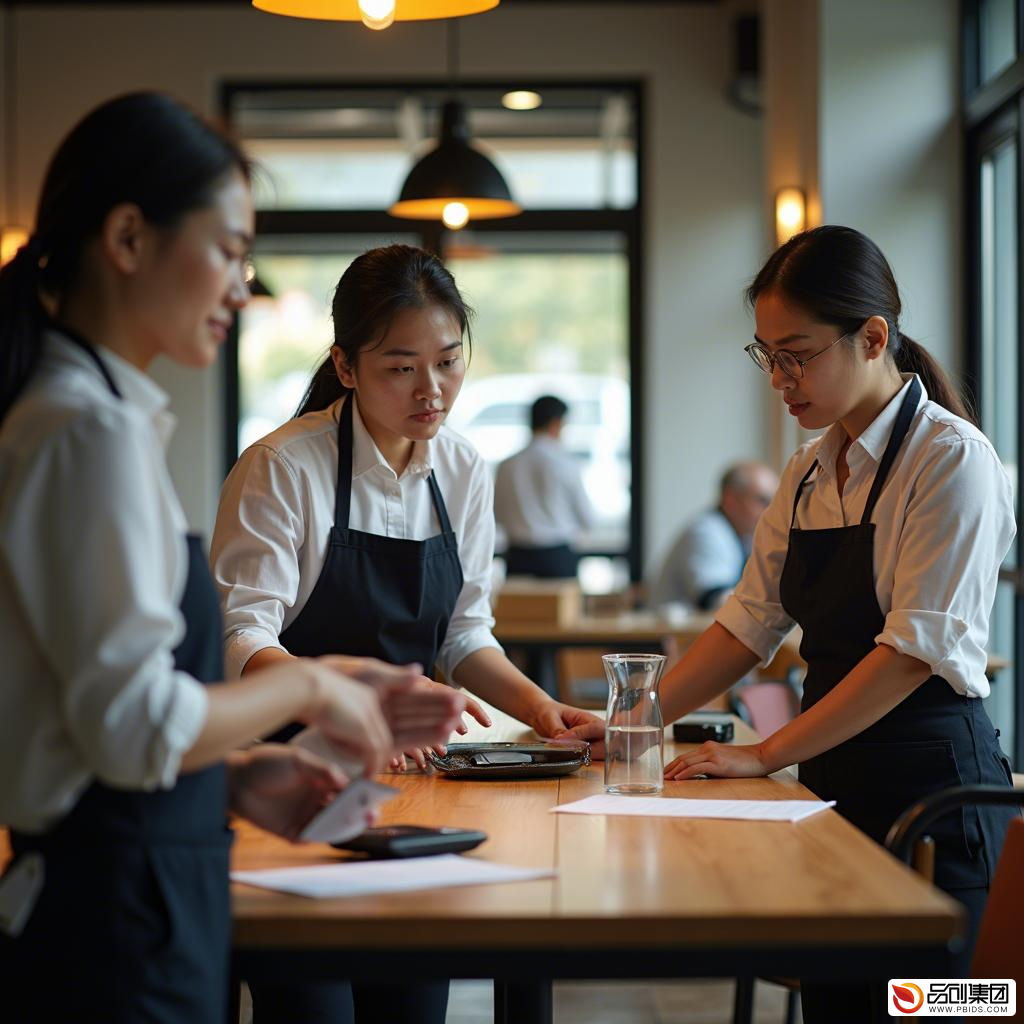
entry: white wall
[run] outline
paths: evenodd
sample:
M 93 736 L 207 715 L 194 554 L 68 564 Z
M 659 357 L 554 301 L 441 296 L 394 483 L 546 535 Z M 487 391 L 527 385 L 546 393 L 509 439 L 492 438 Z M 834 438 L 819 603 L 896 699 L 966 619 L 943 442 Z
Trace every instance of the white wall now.
M 712 498 L 713 482 L 722 463 L 741 455 L 763 455 L 764 390 L 740 349 L 751 329 L 739 293 L 763 255 L 760 122 L 732 109 L 722 98 L 732 52 L 728 9 L 714 4 L 682 5 L 631 3 L 591 6 L 555 2 L 503 8 L 462 22 L 462 68 L 467 77 L 514 79 L 517 74 L 561 78 L 639 77 L 647 82 L 646 404 L 647 548 L 649 560 L 684 518 Z M 217 85 L 225 79 L 385 79 L 442 77 L 444 66 L 444 27 L 438 23 L 399 24 L 378 35 L 355 25 L 303 22 L 266 15 L 238 6 L 69 9 L 41 4 L 19 9 L 19 160 L 23 219 L 30 221 L 35 195 L 27 183 L 40 181 L 49 154 L 67 128 L 91 106 L 116 93 L 143 86 L 166 89 L 210 113 L 215 110 Z M 220 384 L 217 374 L 197 375 L 162 366 L 156 374 L 171 391 L 181 425 L 169 457 L 189 518 L 202 529 L 211 524 L 221 471 Z
M 903 298 L 905 331 L 924 345 L 953 373 L 962 369 L 961 164 L 958 79 L 958 3 L 954 0 L 822 0 L 820 125 L 822 209 L 825 222 L 846 224 L 864 232 L 880 246 L 892 265 Z

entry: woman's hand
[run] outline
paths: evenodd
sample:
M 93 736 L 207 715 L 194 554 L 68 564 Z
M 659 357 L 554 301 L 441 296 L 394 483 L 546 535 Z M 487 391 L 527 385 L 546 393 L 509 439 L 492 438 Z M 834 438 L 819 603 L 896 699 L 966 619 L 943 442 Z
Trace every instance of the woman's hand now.
M 591 757 L 598 759 L 603 758 L 604 721 L 590 712 L 550 699 L 538 705 L 528 723 L 539 736 L 556 739 L 585 740 L 591 743 Z
M 443 745 L 462 723 L 461 714 L 469 708 L 466 696 L 451 687 L 420 677 L 411 688 L 381 691 L 381 705 L 394 739 L 395 750 L 410 752 L 416 748 Z
M 232 752 L 227 759 L 229 809 L 264 830 L 294 841 L 317 812 L 343 789 L 348 780 L 340 768 L 317 757 L 308 751 L 291 745 L 259 744 L 245 751 Z
M 312 683 L 313 697 L 301 719 L 308 724 L 319 727 L 327 740 L 345 753 L 361 762 L 367 775 L 382 771 L 388 758 L 404 744 L 396 742 L 377 689 L 343 675 L 333 667 L 331 658 L 300 660 Z M 407 672 L 394 678 L 393 691 L 412 690 L 417 675 Z
M 665 767 L 664 776 L 666 780 L 680 780 L 691 779 L 701 775 L 738 778 L 766 776 L 776 769 L 769 766 L 762 748 L 764 744 L 748 745 L 734 745 L 708 741 L 691 751 L 676 758 Z

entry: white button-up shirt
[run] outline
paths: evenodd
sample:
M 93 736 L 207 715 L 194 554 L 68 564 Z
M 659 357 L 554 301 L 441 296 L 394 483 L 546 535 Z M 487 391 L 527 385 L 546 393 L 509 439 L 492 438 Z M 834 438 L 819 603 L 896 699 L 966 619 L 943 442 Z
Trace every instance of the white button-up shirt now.
M 279 637 L 304 609 L 323 568 L 335 515 L 338 445 L 338 418 L 344 399 L 323 410 L 293 419 L 246 450 L 224 483 L 211 548 L 211 563 L 224 609 L 226 666 L 229 676 L 239 676 L 248 659 L 262 648 L 284 648 Z M 353 473 L 349 527 L 362 532 L 399 539 L 424 540 L 441 532 L 426 476 L 433 470 L 455 532 L 464 581 L 436 662 L 448 679 L 463 658 L 483 647 L 501 648 L 494 638 L 490 599 L 494 533 L 491 478 L 484 462 L 469 442 L 444 426 L 431 441 L 415 443 L 411 460 L 399 478 L 366 431 L 357 406 L 353 411 Z
M 990 442 L 979 430 L 928 399 L 923 391 L 908 433 L 895 458 L 871 519 L 875 523 L 873 568 L 876 596 L 885 622 L 875 641 L 923 661 L 958 693 L 972 697 L 987 697 L 986 646 L 999 569 L 1016 532 L 1012 485 Z M 903 374 L 905 385 L 847 451 L 849 477 L 839 498 L 835 462 L 847 435 L 837 423 L 821 437 L 804 444 L 790 460 L 774 499 L 757 524 L 752 552 L 739 585 L 715 618 L 766 663 L 794 624 L 780 604 L 779 583 L 787 552 L 795 489 L 816 458 L 821 466 L 804 487 L 794 525 L 803 529 L 823 529 L 859 524 L 878 467 L 913 375 Z
M 122 788 L 149 789 L 174 785 L 182 754 L 192 746 L 206 719 L 207 699 L 202 684 L 174 668 L 172 652 L 185 633 L 179 606 L 187 574 L 186 521 L 165 465 L 165 446 L 174 426 L 165 395 L 146 375 L 104 348 L 98 350 L 124 397 L 119 401 L 109 390 L 98 368 L 81 349 L 52 331 L 45 338 L 41 365 L 0 428 L 0 647 L 4 661 L 0 700 L 0 823 L 33 833 L 45 830 L 68 812 L 92 779 Z
M 495 518 L 506 533 L 511 544 L 529 547 L 548 547 L 574 543 L 582 532 L 594 525 L 594 512 L 584 488 L 578 463 L 558 439 L 541 434 L 535 435 L 527 447 L 499 465 L 495 483 Z

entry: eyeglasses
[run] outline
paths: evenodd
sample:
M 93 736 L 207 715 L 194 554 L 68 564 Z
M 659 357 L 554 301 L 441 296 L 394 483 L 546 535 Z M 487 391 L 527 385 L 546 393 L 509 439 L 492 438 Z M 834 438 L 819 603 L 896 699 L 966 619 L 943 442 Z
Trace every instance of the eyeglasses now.
M 803 360 L 788 350 L 780 350 L 774 353 L 760 342 L 754 342 L 743 349 L 761 370 L 768 374 L 772 373 L 776 364 L 786 374 L 794 379 L 801 379 L 804 375 L 804 368 L 808 362 L 823 354 L 845 339 L 849 337 L 851 332 L 841 336 L 824 348 Z

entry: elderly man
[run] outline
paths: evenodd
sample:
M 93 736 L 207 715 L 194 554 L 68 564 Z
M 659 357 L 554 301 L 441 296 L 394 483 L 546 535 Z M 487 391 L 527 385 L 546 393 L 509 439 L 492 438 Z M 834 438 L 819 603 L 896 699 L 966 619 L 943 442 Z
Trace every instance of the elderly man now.
M 725 599 L 738 582 L 749 553 L 754 529 L 761 514 L 771 501 L 778 484 L 778 477 L 769 467 L 756 462 L 742 462 L 730 466 L 721 477 L 718 506 L 702 513 L 687 525 L 673 544 L 658 573 L 651 595 L 651 604 L 656 607 L 677 603 L 702 610 L 715 610 Z

